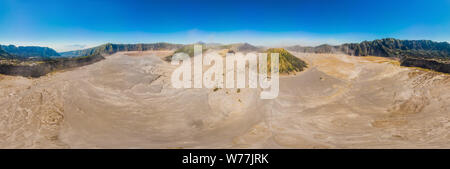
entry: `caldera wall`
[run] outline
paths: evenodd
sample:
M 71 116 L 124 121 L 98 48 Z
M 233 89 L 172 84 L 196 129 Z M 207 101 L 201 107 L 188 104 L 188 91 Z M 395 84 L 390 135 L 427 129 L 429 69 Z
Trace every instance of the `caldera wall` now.
M 8 63 L 0 64 L 0 74 L 19 76 L 30 77 L 39 77 L 47 74 L 53 71 L 61 70 L 71 68 L 78 67 L 94 63 L 105 58 L 100 55 L 93 55 L 95 56 L 90 56 L 74 58 L 63 58 L 34 62 L 27 64 L 12 64 Z

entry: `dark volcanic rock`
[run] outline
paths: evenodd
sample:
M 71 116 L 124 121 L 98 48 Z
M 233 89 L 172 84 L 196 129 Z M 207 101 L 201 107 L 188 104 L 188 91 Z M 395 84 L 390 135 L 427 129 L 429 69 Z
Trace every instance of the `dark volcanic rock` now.
M 401 66 L 415 67 L 419 67 L 434 70 L 440 72 L 446 73 L 450 73 L 450 63 L 440 62 L 435 60 L 416 58 L 405 58 L 401 60 Z
M 105 58 L 100 55 L 91 56 L 72 58 L 63 58 L 53 59 L 42 61 L 28 61 L 28 63 L 20 62 L 22 63 L 0 63 L 0 73 L 2 74 L 19 76 L 30 77 L 39 77 L 51 72 L 71 68 L 78 67 L 94 63 Z

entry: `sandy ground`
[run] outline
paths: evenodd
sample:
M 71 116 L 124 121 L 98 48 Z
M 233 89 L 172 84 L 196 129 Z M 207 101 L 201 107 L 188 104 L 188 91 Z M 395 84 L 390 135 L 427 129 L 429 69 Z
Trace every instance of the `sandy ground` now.
M 294 54 L 310 63 L 309 69 L 294 76 L 285 76 L 280 79 L 280 95 L 274 100 L 260 100 L 259 89 L 220 89 L 216 91 L 212 89 L 173 89 L 170 84 L 170 76 L 175 67 L 161 60 L 165 56 L 169 55 L 171 51 L 150 51 L 119 53 L 109 56 L 104 60 L 94 64 L 66 71 L 53 73 L 44 77 L 33 79 L 0 75 L 0 148 L 450 148 L 450 76 L 444 74 L 412 68 L 401 67 L 394 61 L 388 59 L 375 57 L 354 57 L 342 55 L 308 54 Z

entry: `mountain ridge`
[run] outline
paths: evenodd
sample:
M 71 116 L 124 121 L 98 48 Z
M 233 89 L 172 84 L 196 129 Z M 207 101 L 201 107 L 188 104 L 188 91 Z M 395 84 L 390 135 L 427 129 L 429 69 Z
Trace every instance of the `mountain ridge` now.
M 0 49 L 0 58 L 12 58 L 12 56 L 1 48 Z
M 402 40 L 391 38 L 384 38 L 371 41 L 364 41 L 360 43 L 346 43 L 339 45 L 331 45 L 325 44 L 313 47 L 305 47 L 297 45 L 284 48 L 271 48 L 265 51 L 270 53 L 275 52 L 280 53 L 280 73 L 287 73 L 301 71 L 307 67 L 306 63 L 292 55 L 288 51 L 302 52 L 307 53 L 341 53 L 356 56 L 377 56 L 394 58 L 399 59 L 402 66 L 427 68 L 439 72 L 450 73 L 450 44 L 447 42 L 436 42 L 429 40 Z M 57 61 L 62 65 L 70 62 L 81 65 L 81 62 L 75 62 L 70 60 L 70 58 L 78 59 L 84 57 L 96 59 L 87 59 L 86 62 L 92 63 L 101 60 L 103 55 L 107 55 L 122 51 L 135 51 L 158 50 L 166 49 L 178 52 L 184 52 L 193 55 L 193 44 L 176 44 L 161 42 L 160 43 L 138 44 L 116 44 L 108 43 L 92 48 L 58 53 L 54 50 L 48 47 L 30 46 L 0 45 L 0 57 L 3 65 L 8 65 L 17 66 L 19 62 L 33 63 L 36 61 L 52 62 L 59 58 L 67 58 L 69 59 Z M 203 51 L 210 49 L 226 49 L 230 52 L 249 52 L 256 51 L 261 52 L 264 48 L 251 45 L 247 43 L 237 43 L 224 45 L 222 44 L 209 44 L 199 42 L 203 47 Z M 165 57 L 166 61 L 170 61 L 170 57 Z M 59 69 L 65 66 L 57 66 Z
M 339 45 L 329 45 L 325 44 L 314 47 L 305 47 L 297 45 L 293 46 L 286 47 L 286 49 L 293 51 L 299 52 L 310 53 L 335 53 L 337 52 L 347 54 L 354 56 L 370 56 L 393 57 L 401 58 L 404 57 L 411 57 L 434 58 L 439 58 L 450 59 L 450 44 L 447 42 L 437 42 L 429 40 L 401 40 L 393 38 L 386 38 L 382 39 L 378 39 L 371 41 L 364 41 L 360 43 L 346 43 Z
M 450 73 L 450 44 L 447 42 L 436 42 L 429 40 L 402 40 L 391 38 L 384 38 L 371 41 L 364 41 L 360 43 L 347 43 L 340 45 L 333 46 L 329 45 L 322 45 L 314 47 L 291 46 L 286 48 L 286 49 L 297 52 L 312 53 L 341 53 L 356 56 L 376 56 L 394 58 L 399 59 L 402 66 L 415 67 L 419 67 L 445 73 Z
M 108 43 L 91 48 L 79 50 L 63 52 L 60 52 L 61 56 L 68 57 L 85 56 L 103 54 L 111 54 L 122 51 L 142 51 L 151 50 L 172 49 L 177 49 L 182 47 L 182 45 L 178 44 L 174 44 L 162 42 L 158 42 L 160 43 L 152 43 L 144 44 L 146 43 L 132 44 L 118 44 Z
M 20 59 L 39 58 L 51 58 L 60 57 L 60 54 L 53 49 L 48 47 L 32 46 L 25 46 L 5 45 L 0 45 L 0 48 L 6 52 L 11 56 L 8 57 L 13 58 Z

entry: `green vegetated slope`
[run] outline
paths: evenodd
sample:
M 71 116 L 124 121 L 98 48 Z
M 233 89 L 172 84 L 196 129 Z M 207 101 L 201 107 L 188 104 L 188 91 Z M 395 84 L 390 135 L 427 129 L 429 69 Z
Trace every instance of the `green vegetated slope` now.
M 290 73 L 303 71 L 308 65 L 302 60 L 296 57 L 283 48 L 272 48 L 265 51 L 262 51 L 262 48 L 256 47 L 247 43 L 238 43 L 240 44 L 219 45 L 215 45 L 209 48 L 207 44 L 196 44 L 198 45 L 202 45 L 203 52 L 209 49 L 228 49 L 233 52 L 265 52 L 268 54 L 268 71 L 271 71 L 270 62 L 271 62 L 270 57 L 271 53 L 279 53 L 279 73 L 285 73 L 289 74 Z M 194 55 L 194 47 L 195 43 L 190 45 L 186 45 L 179 49 L 174 52 L 174 54 L 182 52 L 187 54 L 191 57 L 195 56 Z M 165 58 L 166 61 L 171 61 L 172 55 Z
M 13 56 L 8 53 L 2 49 L 0 47 L 0 59 L 11 59 Z
M 271 67 L 270 65 L 271 61 L 271 54 L 274 53 L 279 53 L 279 72 L 281 73 L 285 73 L 289 74 L 290 73 L 303 71 L 307 66 L 306 62 L 296 57 L 283 48 L 271 48 L 266 50 L 266 52 L 268 55 L 268 68 L 269 72 Z

